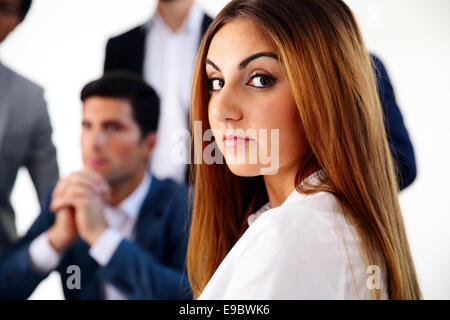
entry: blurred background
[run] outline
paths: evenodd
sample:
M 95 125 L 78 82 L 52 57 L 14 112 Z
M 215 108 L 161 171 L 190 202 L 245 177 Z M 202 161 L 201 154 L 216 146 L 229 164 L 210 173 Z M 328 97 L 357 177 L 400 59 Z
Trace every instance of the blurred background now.
M 450 35 L 450 0 L 346 0 L 347 4 L 352 8 L 362 28 L 368 49 L 382 59 L 389 73 L 402 114 L 415 150 L 418 175 L 414 183 L 399 195 L 411 248 L 423 294 L 425 299 L 450 299 L 450 169 Z M 52 137 L 58 152 L 58 162 L 62 176 L 82 167 L 79 143 L 81 115 L 80 90 L 84 84 L 102 74 L 106 40 L 147 21 L 155 10 L 156 0 L 64 0 L 40 0 L 34 2 L 26 19 L 0 47 L 0 58 L 4 64 L 44 87 L 54 132 Z M 12 203 L 16 211 L 18 232 L 23 235 L 39 213 L 39 204 L 27 172 L 21 169 L 12 196 Z M 53 272 L 37 289 L 29 299 L 63 299 L 59 275 Z M 214 17 L 229 0 L 196 0 L 207 13 Z

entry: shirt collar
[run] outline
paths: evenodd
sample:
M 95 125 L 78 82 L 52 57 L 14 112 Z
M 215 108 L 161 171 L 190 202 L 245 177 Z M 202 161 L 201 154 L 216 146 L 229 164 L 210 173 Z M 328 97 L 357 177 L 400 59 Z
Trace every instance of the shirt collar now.
M 202 20 L 203 13 L 199 6 L 194 2 L 190 9 L 188 14 L 184 21 L 182 27 L 175 33 L 178 34 L 185 32 L 191 34 L 195 34 L 200 32 Z M 163 28 L 164 29 L 171 33 L 174 33 L 170 29 L 165 23 L 161 16 L 159 14 L 156 10 L 155 13 L 152 17 L 144 26 L 147 31 L 149 31 L 151 27 Z
M 306 178 L 301 182 L 301 185 L 307 183 L 311 185 L 316 186 L 320 185 L 322 181 L 326 180 L 326 176 L 323 170 L 322 169 L 315 172 Z M 296 188 L 295 188 L 288 198 L 283 202 L 281 206 L 283 206 L 289 204 L 298 200 L 306 198 L 308 195 L 301 193 L 298 192 Z
M 324 180 L 325 174 L 322 170 L 318 170 L 303 180 L 301 184 L 308 183 L 314 185 L 319 185 L 321 180 Z M 268 202 L 254 213 L 249 216 L 247 221 L 249 226 L 258 218 L 265 212 L 271 209 L 270 203 Z M 281 207 L 296 201 L 300 199 L 303 199 L 307 197 L 307 195 L 299 193 L 295 188 L 288 197 L 280 206 Z
M 129 218 L 136 220 L 139 214 L 142 205 L 148 192 L 150 187 L 152 178 L 149 174 L 145 173 L 144 177 L 138 187 L 126 198 L 118 205 L 118 208 L 126 213 Z

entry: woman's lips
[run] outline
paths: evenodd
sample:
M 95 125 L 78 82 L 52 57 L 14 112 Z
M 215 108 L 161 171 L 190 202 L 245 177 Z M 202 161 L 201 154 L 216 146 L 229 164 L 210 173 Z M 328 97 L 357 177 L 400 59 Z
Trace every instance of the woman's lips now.
M 233 147 L 244 144 L 252 140 L 254 140 L 248 137 L 243 137 L 231 135 L 227 135 L 226 137 L 225 135 L 223 140 L 226 147 Z

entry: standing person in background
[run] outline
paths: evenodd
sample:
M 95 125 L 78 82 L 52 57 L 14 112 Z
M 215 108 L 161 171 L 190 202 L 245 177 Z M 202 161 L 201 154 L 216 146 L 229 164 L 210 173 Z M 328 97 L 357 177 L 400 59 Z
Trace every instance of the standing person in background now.
M 56 183 L 59 175 L 55 148 L 51 138 L 52 130 L 42 88 L 8 68 L 0 62 L 0 256 L 15 240 L 17 236 L 15 224 L 15 215 L 10 201 L 10 197 L 19 168 L 26 167 L 30 175 L 40 201 L 42 200 L 48 189 Z M 31 0 L 0 0 L 0 43 L 23 21 L 31 5 Z
M 189 127 L 190 87 L 194 61 L 201 38 L 212 20 L 195 4 L 194 0 L 159 0 L 154 16 L 147 23 L 109 40 L 107 46 L 104 68 L 105 72 L 115 70 L 125 70 L 134 72 L 142 76 L 157 92 L 161 100 L 161 110 L 158 133 L 159 141 L 150 160 L 151 172 L 160 179 L 169 177 L 179 182 L 187 182 L 187 166 L 183 160 L 188 157 L 187 138 L 186 142 L 186 148 L 182 150 L 176 147 L 180 145 L 176 135 L 178 129 L 187 131 Z M 174 154 L 175 150 L 181 151 Z

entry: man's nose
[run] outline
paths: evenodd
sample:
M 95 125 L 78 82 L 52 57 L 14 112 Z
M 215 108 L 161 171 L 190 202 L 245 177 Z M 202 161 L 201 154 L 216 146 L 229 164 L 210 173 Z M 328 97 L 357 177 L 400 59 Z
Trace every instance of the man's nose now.
M 102 131 L 104 130 L 98 130 L 94 132 L 93 131 L 92 142 L 92 143 L 95 149 L 101 149 L 105 144 L 107 140 L 107 138 L 105 132 Z

